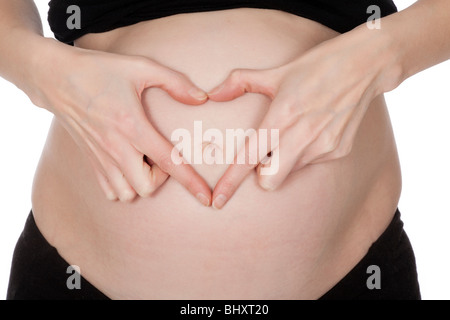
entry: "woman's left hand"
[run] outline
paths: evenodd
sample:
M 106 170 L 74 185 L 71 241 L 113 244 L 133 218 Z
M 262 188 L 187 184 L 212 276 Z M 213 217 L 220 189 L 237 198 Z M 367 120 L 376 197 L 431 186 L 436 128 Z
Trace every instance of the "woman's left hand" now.
M 378 31 L 360 28 L 322 43 L 288 64 L 273 69 L 259 70 L 239 69 L 232 72 L 222 85 L 208 93 L 211 100 L 219 102 L 232 100 L 246 93 L 257 93 L 266 95 L 272 99 L 270 107 L 261 124 L 259 129 L 267 129 L 269 134 L 273 130 L 279 130 L 279 141 L 269 141 L 267 148 L 258 149 L 258 135 L 253 136 L 240 151 L 224 175 L 216 185 L 213 196 L 213 207 L 221 209 L 232 196 L 249 172 L 257 168 L 259 184 L 265 189 L 274 190 L 279 187 L 290 173 L 301 169 L 310 164 L 316 164 L 345 157 L 351 152 L 354 139 L 361 122 L 371 101 L 378 95 L 391 90 L 401 83 L 402 71 L 396 62 L 397 58 L 388 38 Z M 262 175 L 261 169 L 266 163 L 268 152 L 271 152 L 271 166 L 276 165 L 276 170 L 270 174 Z M 238 163 L 236 159 L 241 159 L 258 159 L 244 165 Z M 273 163 L 276 158 L 279 163 Z

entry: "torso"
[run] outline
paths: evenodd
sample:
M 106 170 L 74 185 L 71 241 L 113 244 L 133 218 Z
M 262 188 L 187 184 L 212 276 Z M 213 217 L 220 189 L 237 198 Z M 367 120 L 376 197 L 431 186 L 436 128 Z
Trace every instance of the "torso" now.
M 89 162 L 57 120 L 53 121 L 36 175 L 33 193 L 33 210 L 39 228 L 47 239 L 69 263 L 80 267 L 82 275 L 105 294 L 114 299 L 317 299 L 342 278 L 363 256 L 389 223 L 397 207 L 401 186 L 400 172 L 394 138 L 384 98 L 380 96 L 373 101 L 361 125 L 351 154 L 342 159 L 308 167 L 290 175 L 281 188 L 273 192 L 264 191 L 257 185 L 255 173 L 250 174 L 227 205 L 220 211 L 204 207 L 174 180 L 170 178 L 151 198 L 137 199 L 132 203 L 109 202 L 99 188 Z M 216 86 L 235 68 L 267 68 L 282 65 L 323 41 L 335 37 L 337 33 L 317 23 L 279 11 L 254 9 L 233 10 L 179 15 L 141 23 L 102 34 L 84 36 L 75 43 L 79 47 L 148 57 L 185 74 L 202 89 L 209 90 Z M 175 129 L 183 128 L 193 132 L 195 121 L 202 121 L 203 129 L 215 128 L 220 130 L 257 128 L 271 101 L 264 96 L 248 94 L 232 102 L 222 103 L 209 102 L 199 107 L 186 106 L 173 101 L 159 89 L 149 89 L 143 97 L 143 104 L 152 122 L 168 140 Z M 227 165 L 202 163 L 193 166 L 213 188 Z

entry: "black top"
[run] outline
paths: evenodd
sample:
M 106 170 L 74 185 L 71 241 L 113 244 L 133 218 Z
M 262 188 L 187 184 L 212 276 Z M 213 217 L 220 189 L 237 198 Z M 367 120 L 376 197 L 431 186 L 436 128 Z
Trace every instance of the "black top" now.
M 139 22 L 182 13 L 202 12 L 238 8 L 255 8 L 280 10 L 313 20 L 339 32 L 344 33 L 367 21 L 372 13 L 367 13 L 369 6 L 376 5 L 381 9 L 381 18 L 397 11 L 393 0 L 241 0 L 217 1 L 199 0 L 182 1 L 178 0 L 165 0 L 161 1 L 151 0 L 50 0 L 49 5 L 48 21 L 56 39 L 66 43 L 71 43 L 78 38 L 89 33 L 99 33 L 134 24 Z M 67 9 L 73 5 L 78 6 L 79 10 L 80 25 L 77 25 L 75 20 L 77 12 Z

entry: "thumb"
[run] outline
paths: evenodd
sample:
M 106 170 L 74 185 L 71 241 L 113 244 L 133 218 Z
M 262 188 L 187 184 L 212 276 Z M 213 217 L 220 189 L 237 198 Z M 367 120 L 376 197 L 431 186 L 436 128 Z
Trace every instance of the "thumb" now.
M 278 79 L 275 69 L 258 70 L 246 69 L 234 69 L 223 83 L 208 93 L 210 100 L 220 102 L 233 100 L 247 93 L 257 93 L 266 95 L 273 100 L 279 87 L 277 79 Z
M 153 64 L 151 70 L 152 80 L 145 84 L 145 88 L 154 87 L 159 88 L 165 91 L 174 99 L 184 104 L 193 105 L 199 105 L 204 103 L 208 100 L 208 96 L 205 91 L 199 88 L 185 75 L 181 73 L 163 66 Z

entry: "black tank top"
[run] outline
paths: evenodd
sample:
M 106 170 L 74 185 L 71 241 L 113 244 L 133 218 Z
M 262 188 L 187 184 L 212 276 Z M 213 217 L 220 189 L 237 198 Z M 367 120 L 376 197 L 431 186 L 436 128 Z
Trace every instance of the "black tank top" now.
M 174 0 L 52 0 L 49 3 L 48 22 L 57 40 L 70 44 L 78 38 L 89 33 L 99 33 L 134 24 L 143 21 L 160 18 L 176 14 L 185 13 L 200 12 L 239 8 L 250 8 L 273 9 L 283 11 L 316 21 L 338 32 L 343 33 L 348 31 L 367 21 L 376 11 L 367 10 L 373 6 L 379 7 L 380 18 L 398 11 L 392 0 L 240 0 L 219 0 L 213 1 L 209 0 L 192 0 L 186 1 Z

